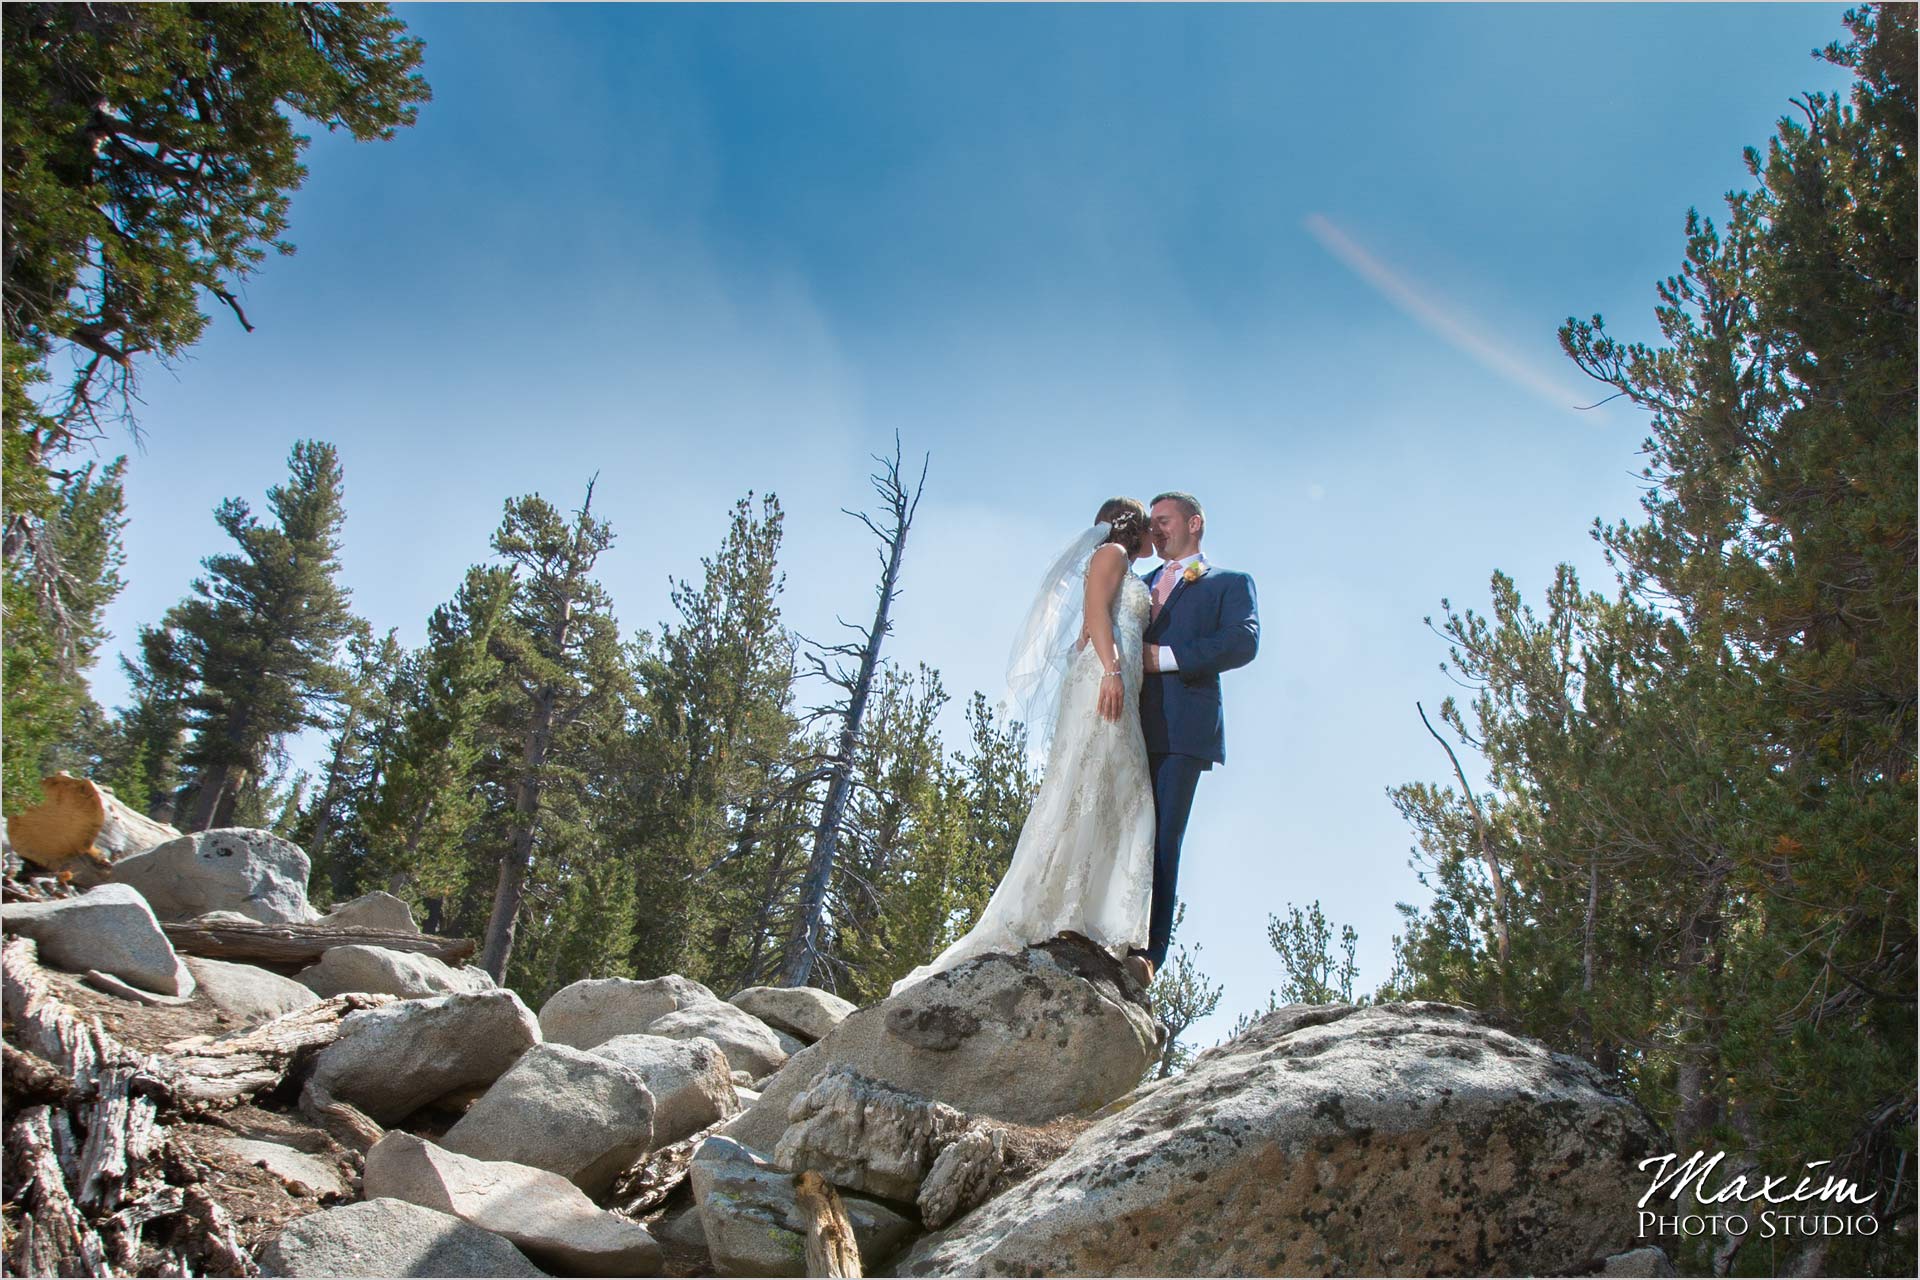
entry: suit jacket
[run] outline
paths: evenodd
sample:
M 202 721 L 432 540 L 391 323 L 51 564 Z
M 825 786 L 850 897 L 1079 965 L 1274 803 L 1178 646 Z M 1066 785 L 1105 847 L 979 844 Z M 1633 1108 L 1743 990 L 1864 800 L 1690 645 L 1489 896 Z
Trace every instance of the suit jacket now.
M 1141 691 L 1140 712 L 1149 754 L 1187 754 L 1214 763 L 1224 763 L 1224 724 L 1219 673 L 1248 664 L 1257 654 L 1259 631 L 1254 583 L 1248 574 L 1212 567 L 1196 581 L 1178 583 L 1145 634 L 1145 643 L 1171 647 L 1178 671 L 1147 675 Z M 1150 591 L 1162 569 L 1144 576 Z

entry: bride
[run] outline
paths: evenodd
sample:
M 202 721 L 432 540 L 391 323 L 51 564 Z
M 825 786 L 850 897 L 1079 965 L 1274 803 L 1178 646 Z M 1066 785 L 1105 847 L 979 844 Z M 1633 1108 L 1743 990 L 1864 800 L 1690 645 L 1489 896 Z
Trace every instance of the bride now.
M 1101 505 L 1094 526 L 1080 535 L 1052 564 L 1014 648 L 1009 673 L 1009 689 L 1026 707 L 1028 724 L 1049 737 L 1044 778 L 1003 878 L 973 928 L 928 964 L 914 969 L 890 988 L 893 995 L 932 975 L 989 952 L 1015 953 L 1067 930 L 1082 934 L 1120 959 L 1147 946 L 1153 880 L 1155 822 L 1146 746 L 1139 716 L 1143 637 L 1150 615 L 1150 592 L 1128 563 L 1151 554 L 1147 509 L 1137 500 L 1116 497 Z

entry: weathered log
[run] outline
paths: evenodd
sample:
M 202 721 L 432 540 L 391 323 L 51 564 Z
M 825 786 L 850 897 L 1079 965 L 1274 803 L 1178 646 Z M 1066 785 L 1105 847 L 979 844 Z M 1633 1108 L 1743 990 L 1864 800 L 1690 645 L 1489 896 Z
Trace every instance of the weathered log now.
M 74 1089 L 113 1109 L 113 1125 L 135 1139 L 151 1128 L 152 1098 L 187 1114 L 231 1106 L 278 1086 L 298 1054 L 325 1046 L 338 1036 L 341 1020 L 353 1012 L 390 1003 L 398 997 L 358 992 L 331 998 L 282 1016 L 242 1035 L 215 1041 L 202 1037 L 166 1046 L 171 1058 L 148 1056 L 116 1041 L 95 1023 L 83 1022 L 73 1009 L 50 992 L 31 939 L 11 936 L 0 949 L 0 1005 L 15 1028 L 22 1047 L 69 1077 Z M 115 1100 L 146 1103 L 146 1112 L 136 1115 Z M 113 1170 L 110 1153 L 102 1152 L 103 1169 Z
M 23 1047 L 69 1077 L 76 1093 L 89 1099 L 76 1112 L 88 1137 L 64 1171 L 75 1201 L 90 1212 L 117 1208 L 121 1191 L 136 1178 L 150 1156 L 156 1132 L 156 1110 L 145 1086 L 165 1073 L 157 1060 L 116 1042 L 95 1023 L 83 1024 L 73 1010 L 50 993 L 31 938 L 9 937 L 0 950 L 0 1007 L 14 1026 Z
M 805 1256 L 807 1275 L 830 1277 L 861 1277 L 863 1273 L 855 1235 L 843 1203 L 834 1187 L 815 1171 L 804 1171 L 793 1176 L 797 1207 L 806 1227 Z
M 177 952 L 206 958 L 294 966 L 315 961 L 328 949 L 345 945 L 369 945 L 398 951 L 422 953 L 452 964 L 466 960 L 475 952 L 475 940 L 393 930 L 342 927 L 319 924 L 268 923 L 241 924 L 186 921 L 162 923 L 161 927 Z
M 336 1099 L 329 1091 L 309 1080 L 302 1090 L 298 1105 L 301 1115 L 325 1131 L 337 1141 L 364 1156 L 385 1134 L 386 1130 L 363 1111 L 349 1103 Z
M 240 1241 L 229 1216 L 201 1185 L 186 1187 L 183 1213 L 193 1232 L 188 1254 L 199 1258 L 207 1276 L 252 1277 L 261 1274 L 258 1265 Z
M 71 871 L 77 884 L 92 885 L 109 879 L 112 862 L 180 837 L 182 833 L 167 824 L 156 822 L 121 802 L 110 790 L 64 772 L 42 779 L 44 803 L 7 818 L 7 834 L 14 851 L 25 860 L 53 872 Z
M 279 1085 L 298 1054 L 326 1046 L 339 1036 L 341 1022 L 352 1013 L 389 1004 L 399 997 L 370 993 L 348 993 L 291 1012 L 240 1035 L 214 1040 L 198 1039 L 167 1046 L 174 1056 L 166 1068 L 165 1083 L 171 1100 L 185 1112 L 230 1106 Z
M 72 1100 L 74 1093 L 73 1083 L 65 1074 L 36 1054 L 9 1044 L 4 1044 L 4 1090 L 9 1108 L 41 1104 L 64 1104 Z
M 677 1142 L 646 1154 L 616 1178 L 610 1189 L 600 1200 L 602 1206 L 636 1220 L 663 1204 L 689 1175 L 694 1153 L 703 1142 L 730 1122 L 731 1117 L 725 1117 Z
M 53 1113 L 47 1106 L 33 1106 L 19 1113 L 7 1133 L 7 1152 L 13 1167 L 9 1193 L 22 1209 L 12 1255 L 8 1260 L 13 1274 L 41 1276 L 112 1276 L 105 1243 L 84 1218 L 70 1195 L 55 1148 L 51 1120 Z

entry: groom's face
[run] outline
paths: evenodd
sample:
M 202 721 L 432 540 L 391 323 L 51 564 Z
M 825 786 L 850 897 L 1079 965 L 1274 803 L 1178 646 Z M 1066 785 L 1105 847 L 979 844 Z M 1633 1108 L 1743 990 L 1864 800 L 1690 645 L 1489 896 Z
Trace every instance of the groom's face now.
M 1197 549 L 1199 518 L 1188 514 L 1180 503 L 1170 500 L 1164 500 L 1154 504 L 1150 516 L 1151 536 L 1156 551 L 1165 559 L 1177 559 L 1190 555 Z

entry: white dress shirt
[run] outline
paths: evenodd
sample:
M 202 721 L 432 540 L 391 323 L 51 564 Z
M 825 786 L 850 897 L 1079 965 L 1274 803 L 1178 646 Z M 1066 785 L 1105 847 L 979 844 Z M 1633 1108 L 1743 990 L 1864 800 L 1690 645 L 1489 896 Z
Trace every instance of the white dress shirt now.
M 1170 673 L 1178 670 L 1177 661 L 1171 647 L 1163 645 L 1156 645 L 1157 668 L 1160 673 Z M 1187 566 L 1201 558 L 1201 553 L 1197 551 L 1191 555 L 1177 560 L 1167 561 L 1160 572 L 1184 573 Z

